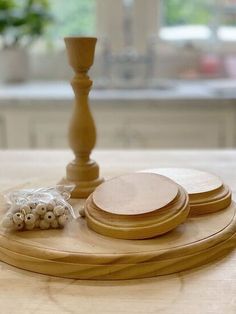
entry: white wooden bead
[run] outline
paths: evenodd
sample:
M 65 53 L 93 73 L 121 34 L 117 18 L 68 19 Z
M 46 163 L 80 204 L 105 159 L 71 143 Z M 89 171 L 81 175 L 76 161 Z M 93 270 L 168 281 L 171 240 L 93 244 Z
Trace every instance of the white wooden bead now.
M 47 206 L 44 204 L 38 204 L 36 207 L 36 213 L 41 216 L 42 216 L 43 214 L 44 216 L 47 211 Z
M 18 224 L 23 222 L 24 220 L 24 215 L 22 213 L 18 212 L 13 215 L 13 220 L 15 224 Z
M 46 220 L 48 222 L 53 222 L 51 221 L 55 220 L 55 216 L 53 212 L 52 211 L 48 211 L 44 216 L 44 220 Z
M 25 227 L 26 230 L 33 230 L 35 228 L 35 224 L 34 223 L 32 224 L 26 224 Z
M 14 222 L 12 216 L 7 216 L 3 218 L 2 222 L 2 226 L 6 228 L 10 228 L 14 227 Z
M 35 222 L 35 228 L 39 228 L 40 226 L 40 219 L 37 219 Z
M 40 229 L 49 229 L 50 225 L 50 223 L 46 221 L 43 219 L 42 221 L 41 219 L 39 225 Z
M 31 208 L 27 205 L 23 205 L 22 207 L 21 205 L 20 211 L 25 215 L 31 213 Z
M 36 219 L 34 215 L 35 214 L 27 214 L 25 217 L 25 223 L 26 225 L 30 225 L 35 223 Z
M 54 207 L 56 206 L 56 202 L 53 200 L 52 200 L 47 204 L 47 208 L 49 211 L 53 211 Z
M 68 207 L 67 203 L 65 203 L 61 206 L 63 206 L 66 212 L 69 212 L 69 205 Z
M 35 208 L 36 208 L 36 207 L 38 203 L 36 202 L 30 202 L 26 204 L 30 207 L 31 210 Z
M 64 214 L 68 216 L 70 213 L 69 209 L 67 208 L 65 208 L 65 210 Z
M 32 213 L 35 217 L 36 221 L 37 220 L 39 219 L 39 215 L 36 210 L 36 209 L 35 207 L 32 211 Z
M 53 211 L 53 212 L 56 216 L 60 216 L 64 214 L 65 210 L 65 208 L 63 206 L 59 205 L 55 207 Z
M 63 215 L 58 217 L 58 222 L 60 226 L 65 226 L 65 225 L 68 220 L 68 216 L 67 215 Z
M 22 222 L 15 224 L 14 228 L 17 230 L 22 230 L 24 227 L 24 223 Z
M 59 224 L 57 220 L 56 219 L 54 220 L 50 223 L 51 227 L 55 229 L 59 227 Z

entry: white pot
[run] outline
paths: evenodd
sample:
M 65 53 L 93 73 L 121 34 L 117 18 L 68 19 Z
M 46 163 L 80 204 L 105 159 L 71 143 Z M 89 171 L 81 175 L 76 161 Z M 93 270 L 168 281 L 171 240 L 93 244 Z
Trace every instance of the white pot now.
M 17 48 L 13 47 L 15 48 L 7 48 L 0 51 L 0 80 L 3 82 L 8 83 L 12 83 L 21 82 L 27 80 L 29 73 L 29 58 L 27 50 L 22 48 Z

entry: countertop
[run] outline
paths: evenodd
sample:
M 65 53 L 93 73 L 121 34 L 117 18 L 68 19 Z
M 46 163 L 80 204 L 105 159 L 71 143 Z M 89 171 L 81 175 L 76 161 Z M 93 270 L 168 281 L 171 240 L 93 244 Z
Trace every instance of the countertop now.
M 236 250 L 223 258 L 207 265 L 191 270 L 172 275 L 138 280 L 114 281 L 93 281 L 73 280 L 50 277 L 21 270 L 0 262 L 0 295 L 1 313 L 94 313 L 126 313 L 130 313 L 195 314 L 236 314 Z M 143 151 L 95 151 L 93 155 L 100 165 L 102 174 L 107 177 L 142 169 L 158 167 L 191 167 L 214 172 L 221 176 L 232 189 L 235 197 L 236 189 L 236 150 L 220 150 L 176 151 L 172 150 L 166 151 L 151 150 Z M 72 153 L 68 151 L 0 151 L 0 187 L 2 191 L 15 186 L 33 178 L 51 178 L 56 182 L 65 174 L 65 166 L 72 158 Z
M 236 80 L 228 80 L 213 80 L 191 81 L 168 81 L 160 83 L 160 88 L 152 89 L 92 89 L 90 96 L 91 100 L 154 100 L 173 100 L 184 99 L 188 100 L 203 99 L 218 99 L 236 99 Z M 74 96 L 69 82 L 57 81 L 59 82 L 34 81 L 36 82 L 28 82 L 20 84 L 4 85 L 0 85 L 0 105 L 6 101 L 24 101 L 29 100 L 33 101 L 38 100 L 54 100 L 64 101 L 73 99 Z

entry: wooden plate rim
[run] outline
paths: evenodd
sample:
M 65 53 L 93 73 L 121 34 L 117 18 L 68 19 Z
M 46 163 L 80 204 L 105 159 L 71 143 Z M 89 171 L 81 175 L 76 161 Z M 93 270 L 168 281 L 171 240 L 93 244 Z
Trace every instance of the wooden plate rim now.
M 218 232 L 199 240 L 182 245 L 174 246 L 170 248 L 166 249 L 153 250 L 149 251 L 136 252 L 118 253 L 88 253 L 68 251 L 59 251 L 56 249 L 37 246 L 29 244 L 23 244 L 18 240 L 11 240 L 4 234 L 0 233 L 0 243 L 3 248 L 9 248 L 9 244 L 12 243 L 18 244 L 18 250 L 10 250 L 17 253 L 20 248 L 30 247 L 34 249 L 34 253 L 28 254 L 28 256 L 37 257 L 33 254 L 37 253 L 41 256 L 40 254 L 45 255 L 45 250 L 54 259 L 58 259 L 67 257 L 69 259 L 72 257 L 85 260 L 87 259 L 92 261 L 98 258 L 103 259 L 106 265 L 106 261 L 119 256 L 119 264 L 120 262 L 120 258 L 139 258 L 143 256 L 145 259 L 153 257 L 153 258 L 157 258 L 160 256 L 169 255 L 173 256 L 182 254 L 191 247 L 191 253 L 198 252 L 199 246 L 209 248 L 223 242 L 235 233 L 236 233 L 236 216 L 234 211 L 232 218 L 228 224 L 222 229 Z M 236 209 L 234 201 L 230 206 L 234 206 L 235 210 Z M 68 253 L 70 256 L 64 256 Z M 230 236 L 225 237 L 225 236 L 230 234 Z M 133 241 L 139 241 L 138 239 Z

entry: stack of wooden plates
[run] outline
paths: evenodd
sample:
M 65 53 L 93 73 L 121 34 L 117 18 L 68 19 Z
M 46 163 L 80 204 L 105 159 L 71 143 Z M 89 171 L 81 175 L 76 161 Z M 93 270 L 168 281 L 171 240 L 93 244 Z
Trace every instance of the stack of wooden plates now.
M 189 200 L 187 192 L 181 186 L 170 179 L 161 175 L 150 173 L 132 173 L 134 174 L 124 175 L 107 181 L 101 185 L 90 195 L 85 204 L 85 213 L 89 227 L 98 233 L 116 238 L 127 239 L 142 239 L 154 237 L 168 232 L 173 229 L 186 220 L 189 213 Z
M 219 177 L 213 174 L 206 172 L 193 169 L 181 168 L 159 168 L 157 169 L 151 169 L 142 171 L 145 173 L 149 173 L 160 174 L 166 176 L 170 178 L 180 185 L 187 191 L 189 195 L 190 205 L 190 214 L 191 216 L 210 213 L 218 211 L 226 208 L 230 205 L 232 200 L 231 198 L 232 194 L 230 188 L 226 185 L 223 182 Z

